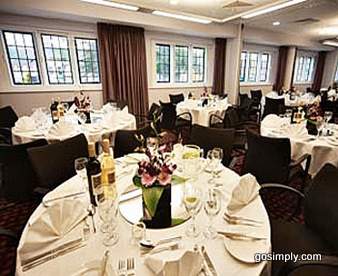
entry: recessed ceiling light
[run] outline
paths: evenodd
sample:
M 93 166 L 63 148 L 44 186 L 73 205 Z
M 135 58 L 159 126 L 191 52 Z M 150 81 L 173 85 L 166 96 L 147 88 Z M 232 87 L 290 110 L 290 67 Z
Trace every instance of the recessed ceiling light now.
M 194 22 L 204 24 L 210 24 L 212 21 L 208 19 L 206 19 L 195 17 L 178 14 L 170 13 L 156 10 L 152 12 L 152 14 L 160 16 L 168 17 L 182 20 Z
M 169 0 L 169 3 L 172 5 L 177 5 L 179 1 L 180 0 Z
M 278 21 L 276 21 L 271 24 L 274 26 L 279 26 L 281 23 Z
M 321 43 L 324 45 L 336 47 L 338 47 L 338 39 L 337 41 L 331 40 L 326 40 Z
M 119 3 L 114 2 L 106 0 L 81 0 L 79 1 L 95 4 L 107 6 L 115 8 L 124 9 L 128 10 L 135 11 L 139 10 L 139 7 L 125 4 Z
M 277 10 L 281 9 L 294 5 L 307 1 L 308 0 L 292 0 L 290 1 L 282 2 L 282 3 L 271 6 L 253 11 L 254 12 L 250 12 L 242 16 L 242 18 L 247 19 L 257 16 L 272 12 Z

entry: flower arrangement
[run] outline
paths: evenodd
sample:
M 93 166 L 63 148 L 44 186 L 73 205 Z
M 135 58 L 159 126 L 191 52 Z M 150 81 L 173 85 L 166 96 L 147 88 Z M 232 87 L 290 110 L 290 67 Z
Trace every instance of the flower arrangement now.
M 202 95 L 201 93 L 201 98 L 208 98 L 209 96 L 208 90 L 206 86 L 204 86 L 203 91 Z
M 306 112 L 306 118 L 310 123 L 314 123 L 314 124 L 318 121 L 323 119 L 322 113 L 323 115 L 323 113 L 321 109 L 320 104 L 319 102 L 314 102 L 314 103 L 308 106 Z
M 89 110 L 91 105 L 91 101 L 89 97 L 84 95 L 83 91 L 81 91 L 79 96 L 75 96 L 74 101 L 75 105 L 76 105 L 78 110 Z

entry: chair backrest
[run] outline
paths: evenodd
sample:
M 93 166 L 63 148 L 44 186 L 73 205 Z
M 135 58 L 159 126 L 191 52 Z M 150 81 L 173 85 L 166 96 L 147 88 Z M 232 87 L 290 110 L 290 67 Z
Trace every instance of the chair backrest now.
M 12 107 L 10 106 L 6 106 L 2 108 L 0 108 L 0 127 L 4 127 L 9 128 L 14 127 L 15 123 L 18 119 L 18 117 L 16 113 Z
M 82 134 L 76 136 L 63 141 L 36 148 L 29 149 L 28 154 L 35 172 L 40 187 L 49 189 L 53 189 L 76 174 L 74 166 L 74 159 L 81 157 L 88 157 L 88 145 L 86 137 Z
M 223 164 L 227 166 L 230 162 L 232 149 L 235 138 L 235 130 L 233 129 L 211 128 L 198 125 L 193 125 L 189 142 L 189 144 L 194 144 L 204 149 L 205 155 L 209 149 L 210 150 L 216 147 L 223 149 L 223 153 L 224 155 L 223 160 Z
M 148 120 L 152 120 L 158 116 L 159 116 L 160 112 L 160 108 L 161 109 L 159 105 L 155 103 L 152 103 L 152 104 L 149 110 L 147 117 Z
M 184 101 L 184 94 L 182 93 L 178 94 L 171 94 L 169 95 L 170 101 L 171 103 L 176 104 L 180 103 L 180 102 Z
M 251 131 L 247 131 L 247 138 L 248 148 L 244 164 L 243 173 L 250 173 L 255 176 L 260 184 L 269 183 L 286 183 L 289 175 L 289 165 L 291 161 L 291 149 L 290 140 L 286 138 L 273 138 L 261 136 Z
M 0 190 L 1 195 L 8 199 L 17 200 L 26 199 L 31 196 L 33 191 L 36 186 L 36 181 L 32 166 L 27 153 L 27 149 L 47 145 L 47 141 L 43 139 L 30 142 L 25 144 L 13 145 L 0 145 Z
M 285 113 L 285 108 L 286 110 L 285 103 L 285 98 L 275 99 L 269 97 L 265 97 L 264 115 L 262 116 L 264 117 L 270 114 L 275 114 L 277 115 Z
M 258 89 L 260 90 L 250 90 L 251 98 L 254 102 L 254 103 L 259 104 L 261 102 L 262 96 L 262 90 Z
M 115 103 L 117 103 L 117 107 L 121 109 L 122 109 L 127 106 L 128 106 L 128 101 L 126 100 L 120 100 Z
M 235 127 L 239 122 L 240 124 L 240 117 L 238 113 L 238 108 L 234 107 L 229 107 L 225 112 L 223 123 L 224 123 L 224 128 L 231 128 Z
M 165 103 L 160 101 L 161 109 L 161 124 L 160 124 L 162 129 L 166 129 L 171 130 L 175 128 L 176 118 L 177 114 L 175 105 L 173 103 L 169 102 L 170 103 Z
M 304 217 L 306 225 L 314 231 L 330 244 L 338 252 L 338 201 L 338 168 L 330 164 L 326 164 L 316 175 L 313 179 L 305 197 L 304 208 Z
M 142 135 L 145 139 L 148 137 L 153 135 L 153 131 L 151 127 L 150 126 L 146 126 L 146 127 L 136 130 L 119 130 L 116 132 L 114 146 L 114 157 L 116 158 L 121 157 L 127 154 L 135 152 L 136 149 L 143 145 L 136 139 L 136 135 Z

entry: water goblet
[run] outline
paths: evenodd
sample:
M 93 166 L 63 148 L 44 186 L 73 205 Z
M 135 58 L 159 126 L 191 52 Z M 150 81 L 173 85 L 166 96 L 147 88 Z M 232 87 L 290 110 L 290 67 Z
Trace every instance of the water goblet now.
M 205 232 L 204 231 L 204 236 L 209 239 L 215 239 L 217 235 L 217 232 L 213 226 L 212 221 L 213 223 L 213 218 L 217 216 L 220 212 L 221 208 L 221 197 L 218 191 L 213 188 L 209 188 L 207 193 L 206 198 L 204 205 L 204 209 L 209 218 L 209 223 L 207 228 Z
M 77 174 L 80 177 L 85 191 L 87 191 L 88 187 L 87 180 L 87 175 L 86 166 L 88 162 L 88 159 L 85 157 L 81 157 L 74 160 L 74 167 Z
M 189 237 L 195 237 L 199 236 L 200 232 L 199 228 L 196 224 L 196 216 L 200 210 L 201 208 L 201 201 L 202 193 L 200 189 L 194 185 L 187 183 L 185 186 L 183 193 L 183 202 L 186 210 L 189 215 L 192 219 L 192 223 L 190 224 L 186 230 L 186 235 Z
M 214 149 L 208 152 L 207 157 L 209 161 L 209 166 L 212 176 L 212 177 L 208 182 L 211 184 L 215 184 L 215 179 L 217 178 L 220 171 L 219 172 L 219 167 L 223 159 L 223 150 L 220 148 L 214 148 Z

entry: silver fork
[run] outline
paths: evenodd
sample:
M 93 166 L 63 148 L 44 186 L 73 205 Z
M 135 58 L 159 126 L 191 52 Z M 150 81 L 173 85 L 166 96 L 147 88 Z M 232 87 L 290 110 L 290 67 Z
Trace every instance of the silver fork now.
M 125 276 L 126 268 L 125 260 L 121 259 L 120 259 L 118 263 L 118 276 Z
M 127 258 L 127 276 L 134 276 L 135 274 L 134 270 L 135 268 L 135 260 L 132 256 L 132 258 Z

